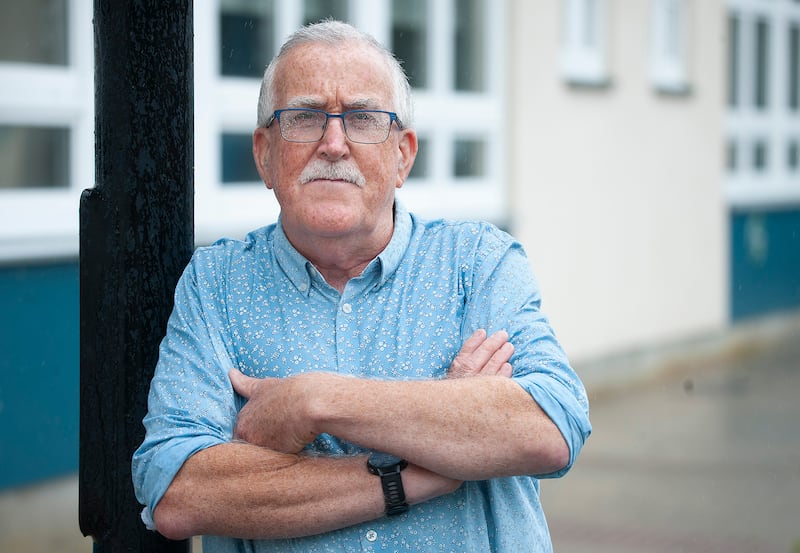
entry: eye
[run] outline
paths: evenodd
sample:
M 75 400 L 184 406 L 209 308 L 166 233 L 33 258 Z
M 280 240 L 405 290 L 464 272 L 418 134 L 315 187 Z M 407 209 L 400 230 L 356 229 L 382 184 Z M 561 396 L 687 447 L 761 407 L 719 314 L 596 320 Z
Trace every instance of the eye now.
M 308 111 L 291 111 L 287 123 L 292 126 L 306 126 L 316 124 L 320 118 L 318 112 Z
M 366 111 L 359 111 L 348 114 L 347 119 L 349 124 L 363 128 L 374 127 L 377 123 L 377 113 Z

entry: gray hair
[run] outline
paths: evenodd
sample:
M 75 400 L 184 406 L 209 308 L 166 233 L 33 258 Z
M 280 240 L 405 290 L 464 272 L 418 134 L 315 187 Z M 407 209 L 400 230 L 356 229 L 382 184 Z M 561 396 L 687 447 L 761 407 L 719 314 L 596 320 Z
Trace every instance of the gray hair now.
M 406 75 L 400 63 L 392 52 L 370 35 L 359 30 L 349 24 L 333 20 L 325 20 L 321 22 L 305 26 L 296 31 L 285 41 L 280 50 L 267 67 L 262 80 L 258 105 L 257 123 L 259 127 L 264 127 L 275 109 L 275 87 L 274 82 L 276 70 L 279 63 L 292 49 L 308 44 L 318 44 L 335 45 L 350 41 L 359 42 L 372 48 L 384 58 L 390 71 L 393 83 L 393 108 L 404 127 L 412 126 L 413 110 L 410 86 Z

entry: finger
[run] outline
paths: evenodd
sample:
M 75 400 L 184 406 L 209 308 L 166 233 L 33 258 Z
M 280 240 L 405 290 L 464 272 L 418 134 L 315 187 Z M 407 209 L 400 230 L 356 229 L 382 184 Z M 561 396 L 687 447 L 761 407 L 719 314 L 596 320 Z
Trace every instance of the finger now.
M 464 354 L 471 354 L 485 341 L 486 337 L 486 331 L 483 329 L 478 329 L 466 340 L 459 351 L 459 355 Z
M 258 381 L 258 379 L 246 376 L 237 369 L 233 368 L 228 373 L 229 378 L 236 393 L 248 399 L 252 396 L 254 390 L 254 386 Z
M 496 332 L 484 340 L 475 350 L 472 355 L 472 363 L 478 367 L 483 367 L 487 365 L 496 353 L 502 349 L 508 342 L 508 334 L 503 330 Z M 495 371 L 500 366 L 495 364 Z M 502 360 L 504 363 L 508 358 Z
M 515 350 L 514 345 L 510 342 L 506 342 L 492 355 L 491 362 L 496 365 L 501 366 L 508 363 L 512 356 Z
M 509 363 L 504 363 L 500 370 L 497 374 L 500 376 L 508 377 L 509 378 L 513 376 L 513 368 L 511 364 Z
M 485 375 L 492 375 L 499 374 L 503 368 L 508 362 L 513 354 L 514 350 L 514 346 L 509 342 L 505 342 L 492 355 L 482 366 L 479 372 Z

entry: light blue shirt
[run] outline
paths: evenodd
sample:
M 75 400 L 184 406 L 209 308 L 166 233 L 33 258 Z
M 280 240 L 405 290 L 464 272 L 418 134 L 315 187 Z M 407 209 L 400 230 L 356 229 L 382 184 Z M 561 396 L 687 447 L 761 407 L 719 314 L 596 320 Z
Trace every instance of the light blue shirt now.
M 538 477 L 559 477 L 569 469 L 591 431 L 585 389 L 569 363 L 540 307 L 540 292 L 520 243 L 486 223 L 422 221 L 397 206 L 394 235 L 385 250 L 340 293 L 326 283 L 318 271 L 290 245 L 279 223 L 251 232 L 243 241 L 223 240 L 196 252 L 176 288 L 175 303 L 149 395 L 149 411 L 145 419 L 146 438 L 133 457 L 133 478 L 138 500 L 146 506 L 141 517 L 152 528 L 152 512 L 185 460 L 198 451 L 230 440 L 242 398 L 234 394 L 226 372 L 233 366 L 254 377 L 280 377 L 310 371 L 327 371 L 361 377 L 408 380 L 445 378 L 449 366 L 463 343 L 476 329 L 507 330 L 515 347 L 513 379 L 529 393 L 560 429 L 570 449 L 570 466 L 556 474 L 502 478 L 464 483 L 456 492 L 410 508 L 406 515 L 375 520 L 318 536 L 288 540 L 256 541 L 204 537 L 205 552 L 314 552 L 431 551 L 520 553 L 553 551 L 540 501 Z M 308 447 L 321 455 L 346 455 L 361 452 L 355 445 L 322 434 Z

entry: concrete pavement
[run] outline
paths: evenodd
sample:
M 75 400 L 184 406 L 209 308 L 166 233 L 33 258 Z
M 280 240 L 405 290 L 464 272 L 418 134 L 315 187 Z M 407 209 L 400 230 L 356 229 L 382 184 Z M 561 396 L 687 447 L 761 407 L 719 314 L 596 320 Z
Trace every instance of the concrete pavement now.
M 565 479 L 543 483 L 543 498 L 557 553 L 677 553 L 800 553 L 800 331 L 795 335 L 734 349 L 732 354 L 698 363 L 687 362 L 652 381 L 599 395 L 592 400 L 593 434 L 572 472 Z

